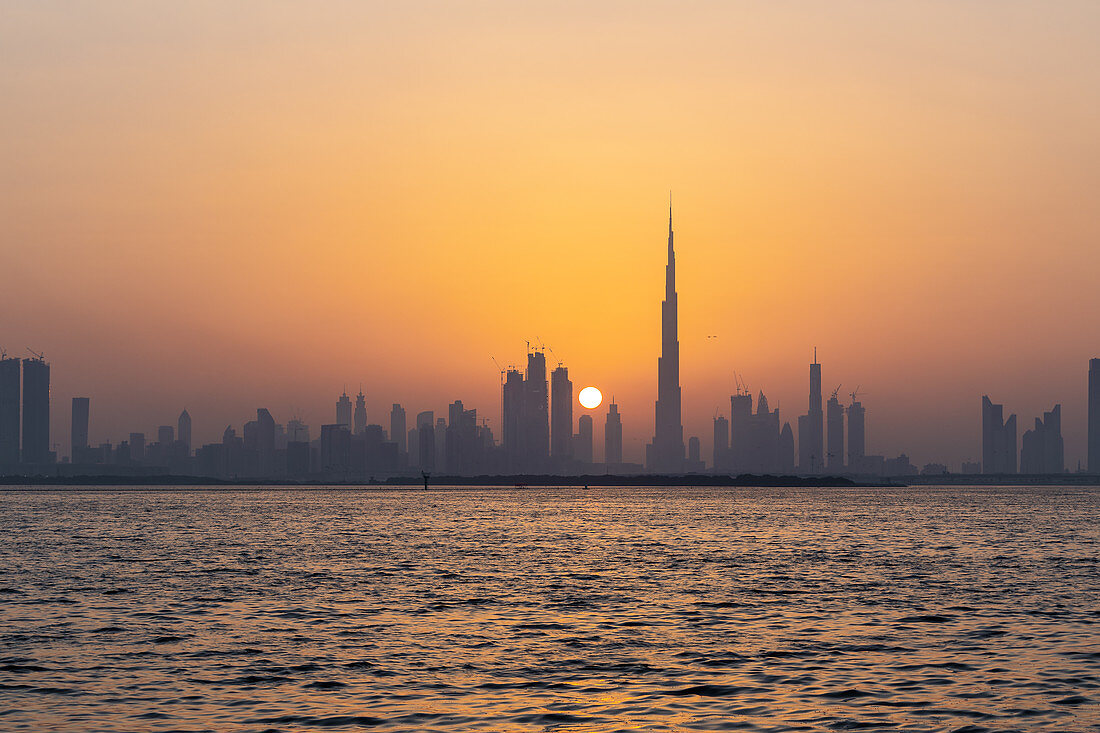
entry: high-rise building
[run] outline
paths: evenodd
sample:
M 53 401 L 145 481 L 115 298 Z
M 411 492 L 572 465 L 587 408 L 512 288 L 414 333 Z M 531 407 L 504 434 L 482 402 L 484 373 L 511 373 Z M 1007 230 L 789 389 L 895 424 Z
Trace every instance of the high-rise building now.
M 653 440 L 646 447 L 646 467 L 650 472 L 675 473 L 683 469 L 685 446 L 684 447 L 679 374 L 678 314 L 678 301 L 675 283 L 675 261 L 671 203 L 670 202 L 668 232 L 665 299 L 662 304 L 662 350 L 658 362 L 658 392 L 655 407 L 655 428 Z
M 694 464 L 701 464 L 701 443 L 699 438 L 695 436 L 690 436 L 687 445 L 687 455 L 689 463 Z
M 1087 464 L 1088 471 L 1095 474 L 1100 473 L 1100 359 L 1094 358 L 1089 360 L 1088 381 Z
M 177 439 L 183 446 L 185 451 L 190 454 L 192 442 L 192 422 L 188 411 L 184 408 L 179 417 L 177 423 Z
M 339 398 L 336 404 L 336 420 L 335 424 L 345 426 L 350 433 L 352 426 L 352 406 L 351 401 L 345 390 Z
M 778 445 L 777 472 L 784 474 L 789 474 L 795 472 L 795 442 L 793 430 L 789 422 L 785 422 L 779 436 Z
M 144 433 L 138 432 L 133 432 L 129 434 L 129 443 L 131 455 L 131 460 L 135 462 L 143 462 L 145 458 L 145 444 L 146 442 Z
M 550 431 L 549 424 L 549 391 L 547 377 L 545 354 L 541 351 L 537 350 L 527 353 L 527 371 L 524 382 L 525 401 L 524 430 L 526 441 L 525 451 L 527 464 L 523 469 L 527 472 L 541 472 L 547 469 L 549 454 Z
M 421 471 L 429 473 L 435 470 L 435 429 L 432 423 L 433 414 L 429 412 L 418 414 L 418 433 L 419 447 L 418 464 Z M 427 422 L 421 423 L 420 419 L 425 413 L 429 416 Z
M 715 471 L 719 472 L 728 470 L 729 437 L 729 421 L 724 417 L 719 416 L 714 418 L 713 427 L 713 449 L 712 466 Z
M 612 401 L 609 405 L 609 409 L 605 419 L 604 436 L 604 464 L 619 464 L 623 462 L 622 449 L 622 429 L 621 416 L 616 403 Z
M 390 440 L 397 443 L 399 455 L 407 452 L 406 410 L 398 403 L 392 403 L 390 419 Z
M 363 434 L 366 428 L 367 422 L 367 415 L 365 403 L 365 397 L 360 390 L 356 398 L 354 413 L 354 434 L 359 435 Z M 338 414 L 337 422 L 340 422 L 339 416 L 340 406 L 339 401 L 337 406 Z
M 33 464 L 44 464 L 50 462 L 50 365 L 41 358 L 23 359 L 22 449 L 22 458 L 24 463 Z
M 573 437 L 573 456 L 580 464 L 591 464 L 593 460 L 593 422 L 592 417 L 588 414 L 582 414 L 578 420 L 578 431 Z
M 1003 405 L 992 403 L 988 396 L 982 396 L 982 422 L 983 474 L 1016 474 L 1017 468 L 1016 415 L 1011 415 L 1007 420 L 1003 420 Z
M 1051 411 L 1045 412 L 1042 419 L 1036 418 L 1034 428 L 1024 432 L 1021 439 L 1020 462 L 1019 471 L 1024 474 L 1058 474 L 1064 472 L 1064 444 L 1061 432 L 1061 406 L 1057 403 Z
M 525 399 L 523 374 L 517 369 L 509 368 L 502 389 L 502 444 L 505 454 L 506 470 L 513 473 L 521 472 L 526 461 L 524 429 Z
M 20 427 L 21 363 L 19 359 L 2 356 L 0 360 L 0 466 L 5 465 L 11 466 L 20 463 Z
M 844 468 L 844 409 L 838 399 L 835 391 L 827 402 L 826 411 L 827 439 L 826 464 L 828 470 L 835 472 L 841 472 Z
M 862 466 L 865 455 L 865 409 L 854 395 L 851 404 L 847 407 L 848 439 L 848 468 L 850 472 L 856 473 L 863 472 Z
M 163 425 L 158 427 L 158 442 L 162 448 L 167 446 L 175 440 L 174 434 L 175 435 L 173 426 L 169 425 Z
M 573 385 L 568 376 L 568 369 L 560 365 L 551 372 L 551 456 L 555 463 L 555 467 L 559 469 L 564 468 L 566 463 L 572 455 Z
M 736 394 L 731 396 L 730 445 L 730 450 L 728 468 L 736 473 L 748 473 L 751 462 L 751 431 L 753 419 L 752 408 L 752 397 L 747 390 L 739 386 Z
M 82 452 L 88 447 L 88 440 L 90 409 L 90 399 L 86 397 L 73 397 L 72 401 L 70 457 L 73 463 L 83 462 Z
M 810 385 L 808 413 L 799 417 L 798 441 L 799 445 L 799 471 L 803 473 L 819 473 L 824 465 L 823 419 L 821 385 L 821 366 L 817 361 L 816 348 L 814 350 L 814 361 L 810 366 Z

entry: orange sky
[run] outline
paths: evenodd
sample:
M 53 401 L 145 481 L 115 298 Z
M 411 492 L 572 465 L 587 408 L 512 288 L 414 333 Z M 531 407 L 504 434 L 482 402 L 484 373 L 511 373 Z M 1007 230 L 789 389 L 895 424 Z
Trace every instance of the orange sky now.
M 870 452 L 908 452 L 917 463 L 979 456 L 980 394 L 988 393 L 1026 424 L 1056 401 L 1063 403 L 1067 466 L 1083 455 L 1087 358 L 1100 355 L 1100 222 L 1095 201 L 1100 179 L 1100 4 L 975 2 L 746 3 L 711 2 L 407 3 L 6 3 L 0 6 L 0 310 L 0 347 L 43 350 L 53 365 L 54 440 L 67 448 L 69 398 L 91 396 L 93 442 L 172 422 L 185 405 L 203 442 L 267 406 L 280 422 L 297 412 L 313 426 L 332 421 L 335 396 L 364 384 L 371 421 L 387 422 L 390 402 L 440 412 L 457 397 L 498 423 L 498 376 L 491 361 L 520 362 L 526 339 L 544 341 L 569 367 L 574 380 L 616 394 L 624 417 L 627 459 L 639 460 L 652 431 L 668 189 L 675 195 L 685 427 L 708 446 L 714 409 L 727 413 L 734 369 L 792 422 L 806 407 L 807 362 L 818 345 L 827 390 L 865 389 Z

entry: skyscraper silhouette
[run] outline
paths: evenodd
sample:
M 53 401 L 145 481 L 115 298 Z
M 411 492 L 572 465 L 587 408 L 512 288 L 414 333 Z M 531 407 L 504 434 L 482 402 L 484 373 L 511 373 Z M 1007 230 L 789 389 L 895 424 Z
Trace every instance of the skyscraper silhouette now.
M 190 453 L 192 440 L 192 422 L 188 411 L 184 408 L 179 417 L 177 423 L 177 440 L 183 445 L 185 452 Z
M 354 412 L 354 434 L 359 435 L 364 434 L 367 424 L 367 414 L 365 404 L 365 397 L 361 391 L 357 394 Z
M 351 401 L 345 390 L 339 398 L 336 404 L 336 419 L 335 424 L 345 426 L 350 433 L 352 426 L 352 408 Z M 333 438 L 339 442 L 340 438 Z
M 588 414 L 582 414 L 578 420 L 578 429 L 577 434 L 573 436 L 573 456 L 580 464 L 591 464 L 593 460 L 593 422 L 592 417 Z
M 848 470 L 855 473 L 862 472 L 865 453 L 865 409 L 856 398 L 857 392 L 852 393 L 852 401 L 847 410 L 848 434 Z
M 992 403 L 988 396 L 982 396 L 982 435 L 983 459 L 982 472 L 986 474 L 1013 474 L 1017 472 L 1016 414 L 1011 415 L 1007 420 L 1003 420 L 1003 405 Z
M 24 463 L 35 464 L 49 463 L 50 457 L 50 365 L 41 358 L 23 359 L 22 458 Z
M 89 417 L 90 409 L 90 399 L 86 397 L 73 397 L 72 402 L 70 459 L 74 463 L 83 462 L 85 457 L 81 454 L 88 446 Z
M 528 354 L 527 373 L 525 378 L 526 412 L 525 418 L 526 424 L 528 471 L 541 471 L 546 470 L 549 453 L 550 430 L 549 425 L 549 394 L 545 354 L 541 351 L 535 350 Z
M 835 472 L 843 471 L 844 467 L 844 409 L 838 400 L 837 393 L 834 391 L 827 403 L 826 415 L 827 431 L 827 442 L 826 465 L 829 470 Z
M 1088 471 L 1095 474 L 1100 472 L 1100 359 L 1094 358 L 1089 360 L 1088 381 L 1088 413 L 1087 444 L 1087 463 Z
M 1064 472 L 1064 444 L 1061 432 L 1061 405 L 1057 404 L 1049 411 L 1044 413 L 1042 419 L 1036 417 L 1033 429 L 1025 431 L 1021 439 L 1020 460 L 1019 471 L 1023 474 L 1054 474 Z
M 390 440 L 397 443 L 399 454 L 403 454 L 407 452 L 406 410 L 398 403 L 393 403 L 391 408 L 390 423 Z
M 609 409 L 605 419 L 604 436 L 605 447 L 604 452 L 604 464 L 622 464 L 622 429 L 621 416 L 616 403 L 612 401 L 609 405 Z
M 560 365 L 551 372 L 551 455 L 556 469 L 563 469 L 572 455 L 573 385 L 568 376 L 568 369 Z
M 653 472 L 680 472 L 683 468 L 685 453 L 681 406 L 681 391 L 679 379 L 678 304 L 675 282 L 675 261 L 671 203 L 670 202 L 668 232 L 665 299 L 662 304 L 662 351 L 658 361 L 658 394 L 655 406 L 655 428 L 653 440 L 646 448 L 646 469 Z
M 724 417 L 719 416 L 714 418 L 713 425 L 713 443 L 712 468 L 716 471 L 725 471 L 729 470 L 728 464 L 729 442 L 729 421 Z
M 799 470 L 803 473 L 816 473 L 822 471 L 824 450 L 823 437 L 823 419 L 821 385 L 821 365 L 817 362 L 816 347 L 814 353 L 814 361 L 810 366 L 810 386 L 808 414 L 799 417 L 798 441 L 799 445 Z
M 20 462 L 20 429 L 21 363 L 18 358 L 9 358 L 0 356 L 0 465 L 12 466 Z

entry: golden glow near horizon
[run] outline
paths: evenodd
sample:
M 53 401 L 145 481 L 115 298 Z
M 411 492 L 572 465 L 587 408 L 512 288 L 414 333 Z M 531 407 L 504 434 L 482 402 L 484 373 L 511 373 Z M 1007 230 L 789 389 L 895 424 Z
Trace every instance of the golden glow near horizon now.
M 589 386 L 582 389 L 578 396 L 579 402 L 585 409 L 593 409 L 597 407 L 602 403 L 603 397 L 601 391 L 597 388 L 593 386 Z
M 652 434 L 669 188 L 674 189 L 684 423 L 708 448 L 715 409 L 728 413 L 734 370 L 793 423 L 806 406 L 807 364 L 818 345 L 826 391 L 864 385 L 869 452 L 909 452 L 915 462 L 976 458 L 980 394 L 987 393 L 1024 421 L 1062 401 L 1068 466 L 1083 452 L 1086 359 L 1100 354 L 1099 221 L 1094 214 L 1100 168 L 1100 4 L 999 2 L 640 3 L 327 3 L 319 7 L 265 3 L 6 3 L 0 10 L 3 114 L 0 118 L 0 265 L 4 347 L 41 349 L 53 364 L 54 441 L 65 442 L 70 396 L 90 396 L 92 443 L 169 422 L 186 405 L 201 443 L 267 406 L 280 422 L 296 413 L 315 426 L 328 422 L 342 386 L 364 384 L 370 422 L 384 422 L 391 402 L 442 413 L 457 398 L 499 424 L 499 372 L 488 356 L 519 364 L 527 340 L 547 342 L 576 379 L 613 389 L 623 414 L 625 458 L 639 461 Z

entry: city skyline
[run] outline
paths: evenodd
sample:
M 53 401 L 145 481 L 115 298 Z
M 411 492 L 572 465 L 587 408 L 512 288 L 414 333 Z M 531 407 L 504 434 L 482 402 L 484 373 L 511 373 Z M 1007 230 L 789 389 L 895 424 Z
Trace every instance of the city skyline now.
M 471 405 L 495 404 L 497 371 L 487 357 L 521 361 L 526 339 L 551 345 L 575 379 L 614 391 L 624 415 L 624 447 L 633 455 L 654 436 L 638 416 L 652 412 L 652 346 L 660 337 L 652 296 L 662 284 L 664 197 L 671 187 L 677 195 L 680 370 L 683 423 L 708 443 L 710 416 L 727 401 L 733 371 L 792 420 L 805 409 L 805 366 L 816 344 L 826 365 L 823 389 L 864 387 L 871 452 L 909 451 L 915 460 L 974 460 L 974 400 L 988 392 L 1028 421 L 1060 401 L 1068 465 L 1085 458 L 1082 363 L 1094 355 L 1100 307 L 1090 276 L 1100 268 L 1100 223 L 1089 213 L 1100 182 L 1099 9 L 1083 1 L 1044 6 L 841 2 L 824 14 L 732 4 L 605 6 L 574 14 L 487 4 L 467 9 L 342 6 L 314 15 L 251 6 L 146 8 L 104 2 L 59 13 L 34 4 L 12 8 L 0 30 L 6 58 L 0 209 L 6 227 L 0 309 L 9 314 L 0 342 L 10 353 L 43 350 L 55 365 L 54 434 L 68 435 L 67 399 L 94 396 L 93 440 L 166 420 L 188 406 L 204 441 L 260 404 L 320 424 L 334 388 L 363 389 L 372 404 L 424 405 L 442 411 L 460 392 Z
M 838 384 L 823 411 L 822 366 L 815 346 L 809 369 L 807 413 L 797 416 L 797 435 L 760 390 L 754 411 L 752 393 L 736 373 L 728 418 L 715 410 L 710 443 L 704 447 L 705 430 L 684 440 L 679 375 L 678 309 L 672 208 L 670 200 L 653 434 L 640 463 L 622 449 L 622 419 L 614 397 L 609 401 L 603 436 L 604 455 L 598 455 L 592 412 L 601 402 L 576 401 L 581 414 L 573 423 L 574 387 L 563 359 L 550 371 L 547 360 L 553 349 L 527 341 L 526 368 L 511 365 L 499 371 L 501 419 L 495 436 L 489 419 L 456 399 L 433 425 L 434 411 L 419 411 L 414 428 L 407 431 L 407 412 L 399 402 L 391 403 L 388 428 L 368 421 L 367 401 L 361 385 L 353 406 L 345 387 L 335 403 L 335 422 L 320 424 L 320 439 L 309 441 L 309 426 L 297 413 L 283 426 L 266 407 L 256 408 L 257 420 L 244 423 L 241 439 L 230 422 L 219 441 L 193 449 L 191 416 L 185 407 L 175 425 L 159 425 L 154 443 L 142 431 L 129 432 L 129 441 L 90 441 L 90 397 L 72 397 L 69 454 L 50 443 L 50 365 L 41 353 L 29 349 L 30 358 L 0 358 L 0 449 L 9 467 L 18 462 L 34 467 L 54 463 L 160 466 L 182 473 L 217 476 L 298 477 L 339 473 L 394 475 L 416 470 L 464 475 L 483 473 L 512 474 L 583 473 L 602 463 L 606 472 L 771 474 L 908 475 L 919 470 L 903 449 L 896 458 L 867 452 L 866 410 L 857 385 L 847 406 L 840 404 Z M 1067 471 L 1060 402 L 1034 419 L 1034 427 L 1018 437 L 1017 416 L 982 394 L 980 460 L 963 459 L 958 470 L 964 473 L 1013 474 L 1055 474 Z M 1097 417 L 1100 413 L 1100 358 L 1088 362 L 1089 455 L 1077 468 L 1096 471 Z M 949 462 L 932 459 L 921 473 L 955 472 Z

